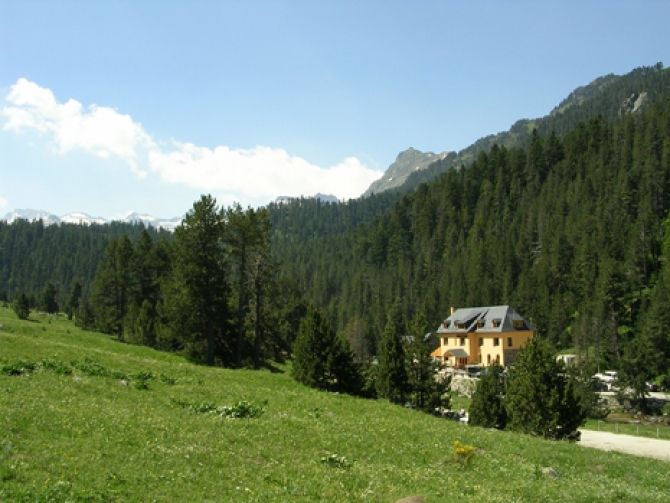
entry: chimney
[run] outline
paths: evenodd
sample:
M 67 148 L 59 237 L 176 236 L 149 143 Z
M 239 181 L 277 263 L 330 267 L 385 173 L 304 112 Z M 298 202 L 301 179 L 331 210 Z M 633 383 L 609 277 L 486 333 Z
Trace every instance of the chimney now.
M 450 306 L 450 314 L 453 315 L 456 310 L 456 308 L 452 306 L 451 308 Z

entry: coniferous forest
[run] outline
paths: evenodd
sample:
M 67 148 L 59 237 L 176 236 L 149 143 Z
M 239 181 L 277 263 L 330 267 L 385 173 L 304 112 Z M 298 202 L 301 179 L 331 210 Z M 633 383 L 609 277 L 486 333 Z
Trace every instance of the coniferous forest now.
M 174 236 L 135 225 L 45 226 L 40 222 L 0 223 L 0 296 L 9 301 L 26 292 L 34 309 L 51 281 L 59 306 L 86 325 L 130 342 L 184 352 L 205 363 L 259 366 L 290 351 L 310 304 L 321 310 L 333 331 L 345 334 L 360 362 L 379 354 L 392 305 L 398 331 L 409 330 L 409 321 L 422 314 L 430 330 L 448 315 L 450 306 L 511 305 L 531 321 L 554 350 L 572 350 L 594 364 L 620 369 L 643 380 L 668 373 L 670 354 L 670 270 L 665 262 L 670 253 L 668 213 L 670 203 L 670 73 L 660 66 L 633 71 L 631 79 L 653 84 L 647 104 L 634 112 L 619 106 L 629 88 L 613 83 L 594 101 L 585 100 L 571 121 L 555 116 L 555 128 L 548 130 L 545 123 L 526 123 L 528 135 L 517 144 L 487 143 L 473 159 L 407 191 L 386 192 L 339 205 L 303 198 L 261 209 L 221 208 L 208 195 L 197 201 Z M 621 114 L 603 113 L 604 104 L 616 104 Z
M 314 303 L 323 307 L 339 329 L 347 329 L 351 340 L 364 337 L 368 355 L 375 354 L 389 307 L 400 298 L 405 320 L 422 310 L 435 327 L 449 312 L 449 307 L 510 304 L 533 321 L 542 336 L 557 349 L 574 348 L 577 353 L 618 369 L 624 360 L 654 374 L 667 372 L 670 272 L 664 262 L 670 251 L 667 217 L 670 201 L 670 100 L 637 114 L 610 121 L 598 116 L 562 136 L 532 134 L 528 148 L 493 147 L 468 166 L 452 170 L 397 201 L 392 210 L 363 225 L 336 235 L 321 235 L 295 246 L 282 236 L 283 222 L 278 218 L 272 246 L 284 271 Z M 324 213 L 343 211 L 337 208 L 320 209 Z

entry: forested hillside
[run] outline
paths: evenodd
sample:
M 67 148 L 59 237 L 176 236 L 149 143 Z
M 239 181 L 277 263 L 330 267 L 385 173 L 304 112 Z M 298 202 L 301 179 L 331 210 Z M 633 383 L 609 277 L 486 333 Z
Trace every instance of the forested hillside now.
M 492 134 L 480 139 L 457 154 L 436 162 L 424 170 L 416 171 L 410 175 L 404 185 L 397 190 L 402 193 L 407 193 L 415 189 L 419 184 L 433 180 L 450 169 L 473 162 L 482 151 L 488 152 L 495 144 L 509 148 L 514 147 L 528 147 L 534 128 L 543 137 L 553 132 L 561 137 L 576 127 L 580 121 L 587 122 L 593 117 L 602 116 L 608 120 L 614 120 L 630 112 L 662 102 L 670 95 L 670 72 L 660 63 L 652 67 L 640 67 L 623 76 L 609 75 L 601 77 L 589 84 L 576 89 L 547 116 L 535 119 L 520 119 L 507 131 L 496 134 Z
M 529 148 L 508 148 L 495 145 L 465 168 L 450 171 L 399 200 L 391 211 L 370 223 L 330 237 L 324 229 L 318 239 L 301 239 L 299 244 L 280 232 L 274 236 L 273 247 L 286 275 L 296 280 L 306 296 L 324 308 L 338 328 L 348 328 L 351 339 L 366 337 L 373 352 L 390 305 L 400 297 L 406 320 L 419 310 L 435 325 L 448 314 L 448 307 L 511 304 L 538 327 L 542 335 L 558 348 L 591 348 L 600 353 L 604 362 L 621 358 L 628 349 L 647 353 L 661 372 L 667 364 L 668 342 L 665 329 L 670 323 L 670 270 L 664 267 L 664 259 L 670 252 L 665 229 L 670 199 L 670 100 L 610 121 L 601 116 L 582 123 L 563 137 L 532 132 Z
M 64 303 L 73 283 L 77 280 L 85 287 L 91 284 L 110 240 L 126 234 L 133 241 L 137 240 L 145 227 L 141 224 L 115 222 L 103 225 L 89 225 L 67 224 L 45 226 L 42 221 L 29 222 L 25 220 L 18 220 L 10 224 L 0 220 L 0 296 L 12 298 L 19 292 L 37 294 L 49 280 L 57 286 L 60 303 Z M 170 233 L 149 227 L 147 230 L 154 239 L 171 239 Z
M 291 329 L 282 327 L 283 341 L 290 342 L 304 305 L 297 290 L 324 310 L 337 330 L 344 329 L 361 357 L 373 355 L 391 305 L 398 300 L 406 321 L 422 311 L 433 326 L 446 316 L 450 306 L 510 304 L 530 319 L 556 348 L 592 349 L 603 361 L 615 364 L 628 353 L 648 355 L 638 360 L 665 372 L 670 344 L 664 334 L 670 320 L 670 272 L 663 267 L 670 250 L 665 230 L 669 202 L 670 138 L 670 72 L 661 66 L 640 68 L 623 77 L 607 76 L 575 91 L 542 121 L 519 121 L 510 133 L 485 138 L 467 150 L 473 160 L 457 169 L 436 165 L 447 172 L 405 196 L 391 191 L 339 205 L 306 198 L 267 207 L 273 257 L 278 260 L 281 278 L 265 293 L 291 311 Z M 40 223 L 20 221 L 10 225 L 0 221 L 0 295 L 11 299 L 20 292 L 38 294 L 49 280 L 57 286 L 61 309 L 76 282 L 82 284 L 84 299 L 94 293 L 93 281 L 108 245 L 127 235 L 131 244 L 138 242 L 144 227 L 130 224 L 45 226 Z M 252 264 L 236 264 L 233 253 L 227 279 L 234 287 L 228 296 L 235 333 L 260 331 L 243 325 L 253 305 L 238 272 Z M 105 330 L 119 332 L 139 315 L 140 303 L 121 318 L 108 324 Z M 148 229 L 152 243 L 172 236 Z M 226 358 L 237 361 L 235 343 L 230 344 Z M 151 298 L 152 319 L 158 316 L 157 298 Z M 281 321 L 282 307 L 267 318 Z M 267 334 L 276 329 L 270 324 L 262 330 Z M 517 144 L 503 145 L 512 137 Z

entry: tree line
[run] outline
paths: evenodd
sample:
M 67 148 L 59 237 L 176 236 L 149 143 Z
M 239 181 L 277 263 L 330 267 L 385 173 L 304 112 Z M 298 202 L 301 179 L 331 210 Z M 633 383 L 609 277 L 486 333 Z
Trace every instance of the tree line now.
M 281 360 L 289 351 L 297 332 L 299 320 L 306 309 L 304 301 L 290 281 L 277 277 L 277 265 L 270 250 L 269 237 L 270 223 L 266 209 L 243 209 L 239 204 L 227 208 L 219 207 L 212 196 L 202 196 L 193 206 L 170 239 L 155 240 L 147 230 L 142 230 L 134 242 L 126 234 L 110 240 L 92 283 L 89 293 L 80 297 L 75 308 L 75 320 L 84 327 L 113 335 L 120 341 L 148 346 L 164 350 L 181 352 L 192 359 L 209 365 L 262 367 L 271 359 Z

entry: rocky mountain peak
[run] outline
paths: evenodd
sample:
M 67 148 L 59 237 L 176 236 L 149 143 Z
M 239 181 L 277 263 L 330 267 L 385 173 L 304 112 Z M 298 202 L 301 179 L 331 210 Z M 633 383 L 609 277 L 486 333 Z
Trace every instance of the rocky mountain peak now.
M 364 198 L 374 193 L 379 193 L 396 187 L 400 187 L 411 173 L 425 169 L 431 164 L 439 160 L 444 158 L 450 154 L 446 152 L 436 154 L 432 152 L 425 152 L 409 147 L 408 149 L 399 153 L 394 163 L 392 163 L 380 179 L 372 183 L 368 189 L 363 195 Z

